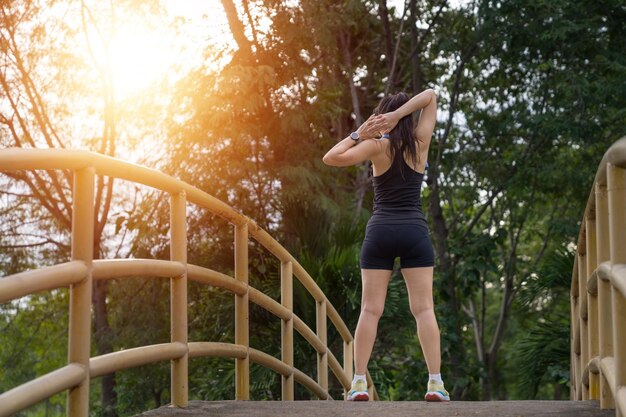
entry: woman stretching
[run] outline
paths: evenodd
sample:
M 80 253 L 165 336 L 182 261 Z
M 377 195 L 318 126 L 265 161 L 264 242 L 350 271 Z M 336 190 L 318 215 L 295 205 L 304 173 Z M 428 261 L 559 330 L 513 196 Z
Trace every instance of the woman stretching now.
M 440 372 L 440 334 L 434 311 L 432 292 L 434 255 L 428 232 L 428 225 L 422 212 L 420 194 L 431 138 L 436 121 L 436 96 L 434 91 L 429 89 L 411 98 L 405 93 L 388 96 L 381 100 L 373 115 L 354 132 L 331 148 L 322 160 L 328 165 L 341 167 L 359 164 L 370 159 L 373 167 L 374 202 L 373 213 L 368 222 L 360 255 L 360 264 L 362 276 L 362 299 L 361 310 L 355 334 L 354 349 L 355 373 L 348 399 L 355 401 L 365 401 L 369 399 L 366 380 L 367 365 L 374 345 L 379 320 L 383 312 L 388 284 L 391 276 L 395 258 L 400 257 L 401 271 L 407 287 L 411 311 L 417 323 L 417 332 L 429 372 L 429 377 L 425 397 L 426 401 L 450 401 L 449 395 L 444 386 Z M 415 127 L 411 115 L 421 109 L 418 123 Z

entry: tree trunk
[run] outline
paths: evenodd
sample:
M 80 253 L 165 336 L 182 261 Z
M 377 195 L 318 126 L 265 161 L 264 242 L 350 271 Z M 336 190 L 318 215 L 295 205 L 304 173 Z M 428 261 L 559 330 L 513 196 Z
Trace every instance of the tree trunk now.
M 389 21 L 388 10 L 386 0 L 379 0 L 379 6 L 378 10 L 380 19 L 383 26 L 384 33 L 385 39 L 385 52 L 387 65 L 389 73 L 389 77 L 392 77 L 392 63 L 394 52 L 392 34 Z
M 97 353 L 101 355 L 113 352 L 113 334 L 109 324 L 107 303 L 108 281 L 94 281 L 92 298 L 94 313 L 94 339 Z M 101 149 L 101 153 L 111 156 L 115 156 L 116 127 L 114 84 L 111 66 L 107 64 L 103 78 L 104 90 L 104 119 Z M 100 259 L 100 246 L 104 227 L 106 223 L 110 207 L 114 179 L 109 177 L 107 183 L 102 176 L 97 176 L 96 200 L 94 214 L 95 224 L 93 253 L 94 259 Z M 101 414 L 105 417 L 117 417 L 117 396 L 115 390 L 115 373 L 101 377 L 101 398 L 103 410 Z
M 253 61 L 254 55 L 252 51 L 252 44 L 245 34 L 245 27 L 238 15 L 234 2 L 231 0 L 221 0 L 222 5 L 227 17 L 229 28 L 238 48 L 233 57 L 232 62 L 249 62 Z
M 411 60 L 411 83 L 413 94 L 416 94 L 422 91 L 423 87 L 423 80 L 420 61 L 420 47 L 419 42 L 420 42 L 417 24 L 417 0 L 410 0 L 409 8 L 410 8 L 409 22 L 411 31 L 410 41 L 412 54 L 410 58 Z
M 451 352 L 450 361 L 453 378 L 462 378 L 465 373 L 464 369 L 466 353 L 462 340 L 461 323 L 461 309 L 456 292 L 456 280 L 454 263 L 450 256 L 448 245 L 449 229 L 441 205 L 441 198 L 438 178 L 442 157 L 451 128 L 452 120 L 456 111 L 456 99 L 460 93 L 460 80 L 462 76 L 461 68 L 466 61 L 462 60 L 456 72 L 456 81 L 454 85 L 454 89 L 451 93 L 452 98 L 448 112 L 448 121 L 443 133 L 435 144 L 436 157 L 430 159 L 430 164 L 427 179 L 427 183 L 430 189 L 428 211 L 433 226 L 434 244 L 436 253 L 439 260 L 438 271 L 438 276 L 445 281 L 443 289 L 447 299 L 450 317 L 446 317 L 445 324 L 451 340 L 456 342 L 456 346 L 451 346 Z M 456 398 L 461 396 L 463 386 L 455 386 L 453 394 Z
M 554 391 L 553 396 L 553 400 L 562 400 L 562 385 L 559 383 L 555 383 Z
M 96 347 L 96 352 L 100 355 L 113 352 L 113 335 L 108 321 L 107 294 L 108 281 L 104 280 L 97 280 L 93 282 L 92 302 L 94 313 L 94 340 Z M 117 396 L 115 390 L 116 383 L 115 378 L 115 373 L 106 375 L 101 378 L 101 389 L 102 417 L 117 417 Z M 99 258 L 100 236 L 94 236 L 94 259 Z
M 400 26 L 398 32 L 395 45 L 392 54 L 388 59 L 390 60 L 391 64 L 389 71 L 388 79 L 385 88 L 384 94 L 386 95 L 390 93 L 392 88 L 395 88 L 397 80 L 396 79 L 399 72 L 397 68 L 398 66 L 397 64 L 398 60 L 400 45 L 401 38 L 403 34 L 403 29 L 405 21 L 405 17 L 408 10 L 405 3 L 405 8 L 400 22 Z
M 162 390 L 157 390 L 153 391 L 153 398 L 155 402 L 155 404 L 157 408 L 161 406 L 162 404 L 161 405 Z
M 107 297 L 108 281 L 94 281 L 92 296 L 93 320 L 93 338 L 97 354 L 101 355 L 113 352 L 113 334 L 110 327 L 108 318 Z M 106 155 L 115 156 L 116 140 L 116 104 L 113 73 L 110 60 L 101 67 L 104 106 L 102 136 L 99 152 Z M 112 197 L 114 179 L 97 176 L 95 186 L 93 258 L 98 260 L 101 256 L 100 248 L 103 231 L 106 224 Z M 103 417 L 117 417 L 117 396 L 115 390 L 115 373 L 101 377 L 101 393 L 102 413 Z M 109 45 L 116 29 L 112 22 L 109 33 L 103 35 L 103 42 Z M 83 19 L 83 30 L 87 31 L 87 21 Z M 112 6 L 111 15 L 113 16 L 115 11 Z
M 483 370 L 483 375 L 481 378 L 481 401 L 489 401 L 493 399 L 494 392 L 492 392 L 493 386 L 495 382 L 495 369 L 497 361 L 497 351 L 495 352 L 489 350 L 484 353 L 481 363 Z
M 343 32 L 338 35 L 338 44 L 344 59 L 345 70 L 347 75 L 351 98 L 353 112 L 355 116 L 355 127 L 360 126 L 365 120 L 361 112 L 360 106 L 360 102 L 357 89 L 353 79 L 352 64 L 352 55 L 350 38 L 350 34 Z M 356 196 L 355 213 L 359 213 L 362 209 L 365 195 L 369 185 L 368 181 L 370 165 L 370 160 L 359 164 L 355 180 Z M 356 220 L 358 216 L 353 217 Z
M 456 345 L 450 346 L 450 359 L 452 379 L 457 379 L 464 376 L 465 355 L 465 349 L 462 342 L 459 313 L 460 308 L 456 294 L 456 282 L 453 262 L 450 259 L 448 245 L 448 230 L 441 206 L 440 192 L 437 179 L 437 167 L 429 168 L 428 183 L 430 190 L 428 210 L 433 227 L 434 244 L 436 253 L 439 260 L 438 271 L 438 277 L 446 282 L 443 287 L 447 300 L 450 315 L 440 322 L 445 323 L 447 332 L 451 335 L 451 339 L 456 341 Z M 462 387 L 454 386 L 453 397 L 461 397 Z

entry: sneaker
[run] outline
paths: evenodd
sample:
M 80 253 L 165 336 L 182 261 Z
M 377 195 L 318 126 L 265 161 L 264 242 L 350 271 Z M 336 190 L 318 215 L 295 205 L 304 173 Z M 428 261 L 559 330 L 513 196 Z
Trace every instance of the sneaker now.
M 369 401 L 369 395 L 367 389 L 367 385 L 366 381 L 360 379 L 352 383 L 352 387 L 348 394 L 348 401 Z
M 450 401 L 449 393 L 445 389 L 443 383 L 440 383 L 435 380 L 430 380 L 428 384 L 428 390 L 424 397 L 426 401 L 431 402 L 446 402 Z

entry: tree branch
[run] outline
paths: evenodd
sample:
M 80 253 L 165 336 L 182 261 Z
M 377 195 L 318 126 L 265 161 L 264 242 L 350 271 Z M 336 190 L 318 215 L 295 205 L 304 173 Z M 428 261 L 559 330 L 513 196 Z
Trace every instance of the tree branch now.
M 488 207 L 490 207 L 494 200 L 501 191 L 505 188 L 505 184 L 503 184 L 496 189 L 492 191 L 490 196 L 475 215 L 470 222 L 465 232 L 462 237 L 462 241 L 466 239 L 469 235 L 474 227 L 480 219 Z
M 409 0 L 404 1 L 404 7 L 399 30 L 397 35 L 396 42 L 394 50 L 392 59 L 392 63 L 384 93 L 385 95 L 389 94 L 391 87 L 395 82 L 396 65 L 401 37 L 403 32 L 403 28 L 407 11 L 408 11 L 408 4 Z
M 38 185 L 36 186 L 26 173 L 6 173 L 4 174 L 16 180 L 20 180 L 26 183 L 33 193 L 34 197 L 62 224 L 69 229 L 71 229 L 71 212 L 66 215 L 60 210 L 56 204 L 56 200 L 52 196 L 40 177 L 39 178 L 35 172 L 30 173 L 34 176 Z
M 54 244 L 59 247 L 67 249 L 70 246 L 61 244 L 60 243 L 49 239 L 42 240 L 44 241 L 28 244 L 3 245 L 0 245 L 0 249 L 8 249 L 29 248 L 43 246 L 49 244 Z
M 54 148 L 54 139 L 62 149 L 64 147 L 49 119 L 45 106 L 21 57 L 17 43 L 14 37 L 14 31 L 12 31 L 10 25 L 7 25 L 7 31 L 9 35 L 8 41 L 9 43 L 8 48 L 12 53 L 15 64 L 22 80 L 22 85 L 31 105 L 31 109 L 34 115 L 40 130 L 46 141 L 49 147 Z M 46 171 L 52 182 L 52 185 L 58 194 L 58 199 L 68 213 L 70 210 L 70 206 L 59 180 L 57 172 L 50 171 Z M 10 90 L 3 73 L 2 78 L 3 89 L 10 98 Z M 10 99 L 13 110 L 20 120 L 18 105 Z M 21 121 L 21 127 L 25 133 L 29 131 L 25 122 Z M 30 134 L 26 134 L 32 146 L 36 147 L 35 143 Z M 3 20 L 7 20 L 6 11 L 2 7 Z M 20 142 L 17 138 L 15 142 Z M 61 175 L 65 175 L 62 171 Z
M 522 219 L 517 231 L 514 236 L 511 237 L 511 250 L 510 250 L 506 277 L 505 278 L 505 287 L 498 320 L 490 348 L 489 349 L 489 353 L 490 357 L 495 359 L 502 340 L 502 338 L 515 291 L 514 287 L 515 265 L 516 252 L 520 237 L 528 214 L 525 214 Z M 534 195 L 534 188 L 532 193 Z
M 419 48 L 423 42 L 428 36 L 432 30 L 436 22 L 439 18 L 445 6 L 447 6 L 447 0 L 443 0 L 433 18 L 427 28 L 421 32 L 415 46 L 411 51 L 408 56 L 408 58 L 405 62 L 404 66 L 401 68 L 400 72 L 403 73 L 405 69 L 406 63 L 410 62 L 413 57 L 419 50 Z
M 461 307 L 464 312 L 471 320 L 473 329 L 477 352 L 477 357 L 480 362 L 484 362 L 484 349 L 482 341 L 482 331 L 481 326 L 476 315 L 476 309 L 474 300 L 471 297 L 469 300 L 469 306 L 461 305 Z
M 256 26 L 253 19 L 251 14 L 249 8 L 248 0 L 242 0 L 242 4 L 244 8 L 244 11 L 248 19 L 252 34 L 255 48 L 255 52 L 258 54 L 260 51 L 260 46 L 258 42 L 258 38 L 257 33 Z
M 387 64 L 389 72 L 390 78 L 392 74 L 392 61 L 394 53 L 394 48 L 392 42 L 392 36 L 390 26 L 387 4 L 387 0 L 379 0 L 378 5 L 379 5 L 378 9 L 379 17 L 382 23 L 384 32 L 385 40 L 385 51 Z
M 232 0 L 221 0 L 222 5 L 227 16 L 229 27 L 234 39 L 238 46 L 239 51 L 244 54 L 245 57 L 253 57 L 251 43 L 245 35 L 245 28 L 238 16 L 238 14 L 235 5 Z

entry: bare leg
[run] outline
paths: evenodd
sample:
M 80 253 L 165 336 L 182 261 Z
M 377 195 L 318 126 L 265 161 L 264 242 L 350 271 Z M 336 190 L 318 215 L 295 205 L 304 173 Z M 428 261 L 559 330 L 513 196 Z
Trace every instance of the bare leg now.
M 440 347 L 440 334 L 434 311 L 434 307 L 432 291 L 433 277 L 433 267 L 425 267 L 421 268 L 408 268 L 402 269 L 408 292 L 410 309 L 417 323 L 417 330 L 419 339 L 430 375 L 440 373 L 441 358 Z
M 354 348 L 355 374 L 364 375 L 367 371 L 367 367 L 376 337 L 378 322 L 384 310 L 384 307 L 388 285 L 392 271 L 390 270 L 362 269 L 362 295 L 361 310 L 355 334 Z

